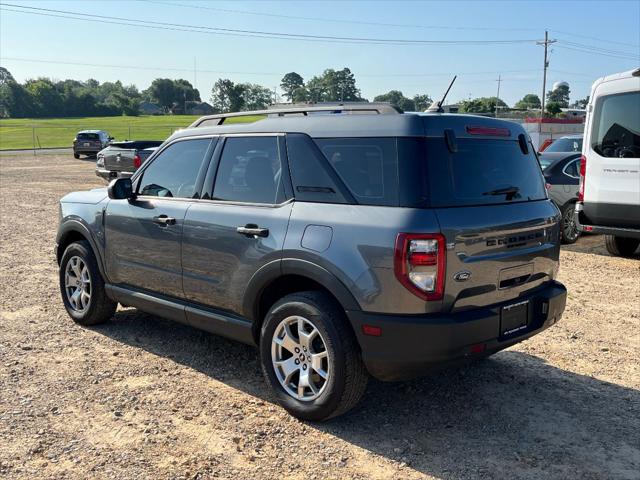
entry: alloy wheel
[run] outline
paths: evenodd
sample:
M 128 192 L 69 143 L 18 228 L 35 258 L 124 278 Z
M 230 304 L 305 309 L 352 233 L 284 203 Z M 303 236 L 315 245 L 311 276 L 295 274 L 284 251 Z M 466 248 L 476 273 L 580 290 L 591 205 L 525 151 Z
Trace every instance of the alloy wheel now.
M 573 209 L 569 208 L 565 212 L 563 220 L 563 225 L 564 235 L 566 239 L 570 241 L 574 241 L 578 237 L 579 233 L 575 222 Z
M 301 401 L 312 401 L 320 396 L 328 383 L 331 373 L 331 366 L 325 340 L 316 326 L 309 320 L 301 316 L 290 316 L 281 321 L 275 330 L 271 345 L 271 359 L 276 376 L 281 385 L 290 396 Z
M 91 281 L 88 267 L 82 258 L 78 256 L 72 256 L 67 263 L 65 271 L 65 291 L 67 298 L 69 304 L 74 311 L 81 313 L 87 310 L 90 304 L 91 296 Z

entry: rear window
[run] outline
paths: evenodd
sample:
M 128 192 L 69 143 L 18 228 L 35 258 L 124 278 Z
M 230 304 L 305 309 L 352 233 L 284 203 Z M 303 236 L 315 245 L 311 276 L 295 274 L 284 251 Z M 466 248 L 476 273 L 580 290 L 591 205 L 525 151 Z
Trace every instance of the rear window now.
M 593 126 L 591 138 L 592 147 L 595 152 L 604 157 L 623 157 L 640 158 L 640 92 L 625 93 L 601 97 L 596 102 L 593 118 Z
M 550 146 L 545 149 L 545 152 L 581 152 L 582 148 L 583 138 L 561 138 L 554 141 Z
M 78 134 L 77 135 L 77 139 L 80 140 L 99 140 L 99 134 L 95 133 L 80 133 Z
M 451 154 L 443 138 L 429 138 L 426 142 L 426 154 L 429 170 L 430 204 L 434 207 L 470 206 L 507 203 L 519 201 L 538 200 L 546 198 L 543 178 L 536 158 L 531 147 L 527 154 L 523 154 L 517 141 L 507 140 L 474 139 L 460 138 L 456 140 L 457 152 Z

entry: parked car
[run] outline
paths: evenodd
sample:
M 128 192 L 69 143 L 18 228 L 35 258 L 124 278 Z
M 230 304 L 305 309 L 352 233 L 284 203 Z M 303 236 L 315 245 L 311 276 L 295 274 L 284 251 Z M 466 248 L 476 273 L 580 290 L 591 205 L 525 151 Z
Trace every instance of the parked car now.
M 132 141 L 112 142 L 109 146 L 97 153 L 96 171 L 96 175 L 106 180 L 122 177 L 130 177 L 142 164 L 162 143 L 161 141 L 144 140 L 146 141 Z
M 627 72 L 607 76 L 596 81 L 592 86 L 585 127 L 585 139 L 582 152 L 578 201 L 576 208 L 576 220 L 579 230 L 605 234 L 606 249 L 614 256 L 632 256 L 640 244 L 640 113 L 640 69 Z
M 109 144 L 113 138 L 106 131 L 100 130 L 84 130 L 77 133 L 73 141 L 73 152 L 74 158 L 79 159 L 81 154 L 89 156 L 93 156 L 95 155 Z
M 575 243 L 580 235 L 574 216 L 575 206 L 578 198 L 580 153 L 548 153 L 538 155 L 547 186 L 549 197 L 560 209 L 562 216 L 561 234 L 563 243 L 570 244 Z
M 583 142 L 583 134 L 576 134 L 574 135 L 569 135 L 558 138 L 551 143 L 543 150 L 541 148 L 541 153 L 544 152 L 545 154 L 554 153 L 581 153 Z
M 357 404 L 365 390 L 369 374 L 384 381 L 414 377 L 438 365 L 488 356 L 543 331 L 560 320 L 566 301 L 566 288 L 556 280 L 559 262 L 560 213 L 547 197 L 543 177 L 527 134 L 518 124 L 485 117 L 441 114 L 402 114 L 395 111 L 387 113 L 284 115 L 275 114 L 253 123 L 223 123 L 234 114 L 204 117 L 193 127 L 175 133 L 132 177 L 113 180 L 107 188 L 69 194 L 60 200 L 61 221 L 57 237 L 57 257 L 62 300 L 70 317 L 81 325 L 94 325 L 110 319 L 119 303 L 257 346 L 264 375 L 278 402 L 296 417 L 317 421 L 340 415 Z M 324 112 L 322 107 L 294 107 L 286 113 Z M 351 106 L 333 107 L 334 111 L 349 113 Z

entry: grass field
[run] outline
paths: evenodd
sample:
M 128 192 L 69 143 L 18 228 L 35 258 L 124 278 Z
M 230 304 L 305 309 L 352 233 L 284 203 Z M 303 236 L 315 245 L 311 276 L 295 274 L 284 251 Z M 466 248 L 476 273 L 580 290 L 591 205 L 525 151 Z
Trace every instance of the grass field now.
M 167 116 L 111 117 L 55 118 L 39 119 L 0 119 L 0 150 L 23 149 L 37 148 L 70 147 L 77 131 L 87 129 L 94 129 L 105 130 L 117 140 L 131 139 L 144 140 L 164 140 L 176 130 L 187 126 L 200 116 L 182 115 L 165 115 Z M 247 117 L 240 119 L 229 119 L 227 123 L 238 121 L 256 120 L 261 117 Z

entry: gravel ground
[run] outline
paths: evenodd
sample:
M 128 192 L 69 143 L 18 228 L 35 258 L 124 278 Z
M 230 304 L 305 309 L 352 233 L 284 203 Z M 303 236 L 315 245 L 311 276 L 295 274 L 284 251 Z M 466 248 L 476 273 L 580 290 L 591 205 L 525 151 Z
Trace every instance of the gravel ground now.
M 609 257 L 599 236 L 590 236 L 563 250 L 560 277 L 570 291 L 563 321 L 540 335 L 478 364 L 451 369 L 415 381 L 391 384 L 372 381 L 361 407 L 347 415 L 321 425 L 299 422 L 274 404 L 261 376 L 255 349 L 128 309 L 119 311 L 112 322 L 96 328 L 79 328 L 66 316 L 60 299 L 53 250 L 57 219 L 57 201 L 65 192 L 101 185 L 93 173 L 93 163 L 62 155 L 41 157 L 2 155 L 0 161 L 0 478 L 279 478 L 283 479 L 488 478 L 579 478 L 583 479 L 640 478 L 640 260 Z

